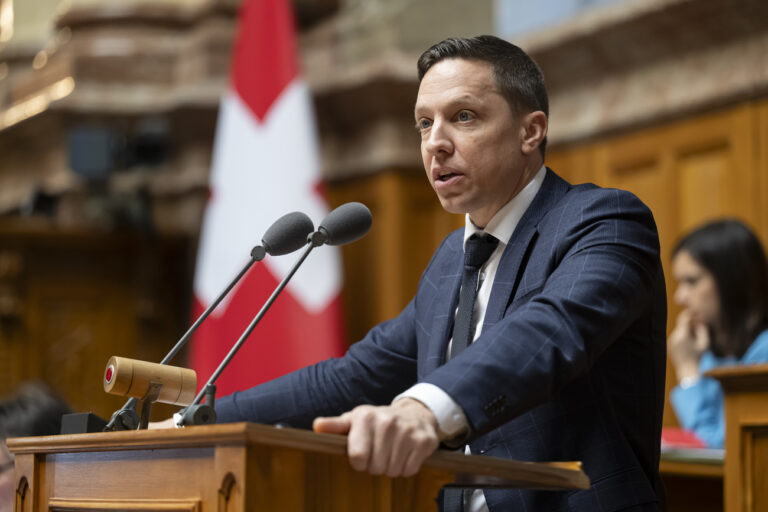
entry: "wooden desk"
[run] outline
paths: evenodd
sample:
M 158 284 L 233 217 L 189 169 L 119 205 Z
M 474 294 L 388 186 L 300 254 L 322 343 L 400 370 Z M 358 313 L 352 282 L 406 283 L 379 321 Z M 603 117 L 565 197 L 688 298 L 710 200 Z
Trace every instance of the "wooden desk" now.
M 393 479 L 354 471 L 346 460 L 346 437 L 246 423 L 239 423 L 168 430 L 121 432 L 10 439 L 7 444 L 16 457 L 17 512 L 48 511 L 212 512 L 237 511 L 300 511 L 304 510 L 398 512 L 436 510 L 435 497 L 442 486 L 451 484 L 484 486 L 532 487 L 546 489 L 584 489 L 589 487 L 589 480 L 576 463 L 529 463 L 440 451 L 432 455 L 414 477 Z
M 727 456 L 725 462 L 725 511 L 730 512 L 763 512 L 768 510 L 768 364 L 756 365 L 721 367 L 708 371 L 707 375 L 719 380 L 724 390 L 726 438 L 725 445 Z
M 722 460 L 718 461 L 703 462 L 699 461 L 694 462 L 684 456 L 662 454 L 660 465 L 660 472 L 666 489 L 667 499 L 667 512 L 723 512 L 724 495 L 723 480 L 724 468 Z

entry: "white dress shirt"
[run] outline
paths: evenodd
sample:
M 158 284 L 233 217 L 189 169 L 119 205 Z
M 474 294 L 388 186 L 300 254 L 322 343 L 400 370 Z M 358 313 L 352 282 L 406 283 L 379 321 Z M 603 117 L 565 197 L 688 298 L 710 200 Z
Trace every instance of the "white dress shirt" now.
M 497 212 L 483 229 L 474 225 L 467 213 L 465 217 L 464 244 L 474 234 L 490 234 L 499 240 L 499 244 L 486 263 L 481 268 L 473 318 L 475 322 L 473 341 L 480 335 L 494 280 L 504 251 L 517 225 L 539 190 L 546 174 L 546 169 L 543 165 L 532 180 L 512 199 Z M 425 405 L 435 414 L 439 428 L 440 440 L 452 439 L 467 431 L 468 425 L 464 412 L 454 400 L 439 387 L 428 383 L 418 383 L 396 397 L 393 402 L 406 397 L 416 399 Z M 474 490 L 466 508 L 467 512 L 487 512 L 488 510 L 482 490 Z M 446 360 L 450 359 L 452 344 L 452 338 L 448 344 Z M 468 445 L 465 453 L 469 453 Z

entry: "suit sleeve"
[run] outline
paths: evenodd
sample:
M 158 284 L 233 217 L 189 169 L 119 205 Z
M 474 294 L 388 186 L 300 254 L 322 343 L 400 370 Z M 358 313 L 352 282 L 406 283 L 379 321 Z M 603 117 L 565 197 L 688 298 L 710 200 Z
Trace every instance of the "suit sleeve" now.
M 551 267 L 541 289 L 491 327 L 486 329 L 476 341 L 458 356 L 428 375 L 424 380 L 442 388 L 462 407 L 472 429 L 471 437 L 476 437 L 549 400 L 568 383 L 586 374 L 605 350 L 649 308 L 663 279 L 659 258 L 659 246 L 655 225 L 650 211 L 632 194 L 615 190 L 593 189 L 551 212 L 538 226 L 538 247 L 547 247 L 547 255 L 527 255 L 529 259 L 549 259 Z M 528 266 L 544 263 L 528 261 Z
M 216 401 L 217 422 L 251 421 L 262 423 L 283 423 L 293 427 L 308 428 L 317 416 L 338 415 L 360 404 L 385 404 L 415 381 L 416 365 L 412 323 L 413 319 L 413 306 L 411 302 L 398 317 L 373 328 L 364 339 L 352 346 L 345 356 L 320 362 L 242 392 L 237 392 Z
M 398 317 L 374 327 L 362 340 L 354 344 L 342 358 L 330 359 L 299 370 L 253 388 L 221 398 L 216 403 L 217 422 L 250 421 L 264 423 L 283 423 L 293 427 L 308 428 L 317 416 L 338 415 L 362 404 L 384 405 L 390 403 L 393 398 L 417 381 L 417 346 L 415 324 L 416 298 L 406 306 Z M 435 262 L 434 256 L 425 273 Z

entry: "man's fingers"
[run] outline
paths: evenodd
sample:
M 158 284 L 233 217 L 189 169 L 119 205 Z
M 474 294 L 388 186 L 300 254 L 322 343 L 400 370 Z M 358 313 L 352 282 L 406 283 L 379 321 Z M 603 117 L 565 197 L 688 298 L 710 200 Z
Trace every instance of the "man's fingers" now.
M 398 442 L 402 441 L 402 436 L 398 436 L 398 419 L 388 408 L 377 411 L 374 421 L 371 461 L 368 468 L 369 472 L 376 475 L 387 474 L 391 474 L 391 465 L 395 456 L 395 451 L 399 446 Z
M 420 469 L 424 461 L 437 449 L 438 443 L 437 439 L 435 438 L 425 436 L 415 440 L 415 446 L 407 455 L 406 459 L 400 474 L 402 476 L 407 477 L 415 475 Z
M 432 412 L 420 402 L 409 399 L 402 399 L 392 406 L 379 408 L 373 436 L 373 452 L 369 466 L 369 472 L 376 474 L 385 474 L 391 477 L 410 476 L 418 472 L 424 460 L 435 451 L 439 443 L 437 432 L 437 423 Z
M 403 400 L 394 406 L 360 406 L 338 417 L 324 417 L 316 418 L 313 424 L 314 431 L 328 433 L 347 434 L 347 453 L 350 464 L 354 469 L 377 475 L 385 474 L 391 477 L 410 476 L 418 472 L 423 462 L 437 447 L 439 443 L 434 415 L 419 402 Z
M 350 420 L 351 424 L 347 441 L 347 453 L 349 461 L 353 468 L 359 471 L 364 471 L 368 470 L 372 452 L 373 435 L 374 435 L 373 429 L 375 418 L 375 408 L 370 406 L 361 406 L 354 409 L 350 412 Z
M 394 477 L 404 476 L 404 469 L 410 456 L 418 446 L 416 442 L 415 435 L 412 427 L 398 429 L 395 433 L 394 439 L 390 443 L 389 451 L 390 449 L 388 467 L 385 472 L 387 476 Z
M 319 417 L 314 420 L 313 425 L 313 430 L 316 432 L 338 434 L 346 434 L 349 432 L 351 423 L 346 414 L 338 417 Z

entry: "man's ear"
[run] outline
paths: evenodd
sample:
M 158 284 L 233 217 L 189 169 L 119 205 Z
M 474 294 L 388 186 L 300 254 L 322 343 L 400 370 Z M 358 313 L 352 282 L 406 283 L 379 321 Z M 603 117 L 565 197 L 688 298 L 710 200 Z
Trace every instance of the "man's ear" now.
M 548 122 L 546 114 L 541 111 L 534 111 L 525 115 L 522 120 L 521 127 L 521 150 L 524 155 L 528 155 L 538 151 L 538 147 L 547 135 L 548 127 Z

